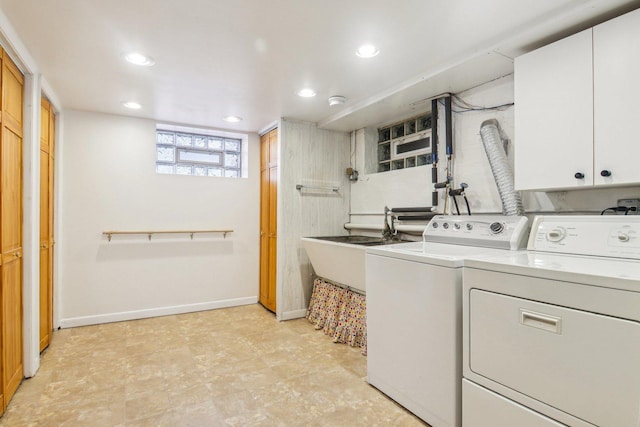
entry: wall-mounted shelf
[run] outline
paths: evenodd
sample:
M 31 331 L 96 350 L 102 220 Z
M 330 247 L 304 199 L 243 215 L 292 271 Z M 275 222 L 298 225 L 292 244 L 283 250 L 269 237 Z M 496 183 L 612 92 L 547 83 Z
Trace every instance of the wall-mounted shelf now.
M 197 234 L 222 233 L 225 239 L 227 234 L 234 231 L 231 229 L 213 229 L 211 230 L 167 230 L 145 231 L 105 231 L 101 234 L 106 235 L 109 242 L 111 241 L 113 235 L 147 235 L 149 241 L 154 234 L 186 234 L 190 235 L 190 239 L 193 239 L 194 235 Z

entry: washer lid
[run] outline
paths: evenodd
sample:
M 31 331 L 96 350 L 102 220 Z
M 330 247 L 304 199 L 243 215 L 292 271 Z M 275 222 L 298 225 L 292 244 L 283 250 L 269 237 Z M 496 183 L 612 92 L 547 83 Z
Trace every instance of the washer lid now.
M 425 242 L 413 242 L 408 243 L 371 247 L 366 248 L 367 254 L 371 254 L 442 266 L 452 268 L 461 268 L 465 259 L 472 256 L 482 256 L 503 254 L 508 251 L 500 249 L 494 249 L 481 247 Z

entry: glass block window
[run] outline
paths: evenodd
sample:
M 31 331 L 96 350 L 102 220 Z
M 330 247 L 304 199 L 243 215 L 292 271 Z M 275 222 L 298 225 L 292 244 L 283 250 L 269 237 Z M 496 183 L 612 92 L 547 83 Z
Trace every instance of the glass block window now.
M 246 176 L 243 172 L 243 163 L 246 163 L 246 135 L 239 135 L 222 132 L 216 133 L 211 131 L 169 126 L 158 125 L 156 132 L 156 173 L 165 174 L 236 178 Z
M 393 125 L 378 129 L 378 145 L 377 149 L 378 161 L 378 172 L 384 172 L 426 165 L 432 162 L 431 134 L 432 122 L 431 114 L 427 113 L 420 116 L 415 117 Z

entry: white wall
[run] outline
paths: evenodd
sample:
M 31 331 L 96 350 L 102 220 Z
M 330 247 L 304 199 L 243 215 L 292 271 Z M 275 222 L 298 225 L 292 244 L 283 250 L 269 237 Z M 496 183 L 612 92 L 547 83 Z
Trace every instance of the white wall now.
M 418 207 L 431 206 L 431 165 L 395 170 L 381 173 L 365 174 L 360 175 L 358 181 L 351 184 L 352 197 L 351 202 L 351 212 L 355 214 L 362 213 L 383 213 L 385 205 L 389 207 Z M 357 166 L 358 172 L 365 169 Z M 358 142 L 362 140 L 357 134 Z
M 508 154 L 513 168 L 513 147 L 518 143 L 514 127 L 514 105 L 501 110 L 473 111 L 453 114 L 454 152 L 453 173 L 454 187 L 465 181 L 469 186 L 466 191 L 473 213 L 502 213 L 502 204 L 479 133 L 482 122 L 489 119 L 497 119 L 505 136 L 510 140 Z M 394 207 L 405 206 L 430 206 L 432 186 L 429 166 L 361 176 L 360 180 L 352 185 L 351 222 L 382 224 L 382 214 L 384 206 Z M 524 207 L 527 212 L 585 212 L 596 213 L 607 207 L 615 206 L 618 198 L 640 198 L 640 187 L 632 187 L 552 192 L 523 192 Z M 458 94 L 465 101 L 471 104 L 486 107 L 514 103 L 514 82 L 512 74 Z M 371 135 L 366 139 L 364 130 L 357 130 L 355 141 L 355 164 L 358 169 L 365 170 L 365 144 L 371 143 Z M 444 131 L 443 112 L 441 107 L 438 121 L 440 140 L 439 153 L 444 153 Z M 553 154 L 541 152 L 539 157 L 530 160 L 540 164 L 540 173 L 544 173 L 544 157 Z M 441 182 L 445 176 L 445 158 L 440 154 L 439 175 Z M 441 190 L 437 212 L 444 212 L 444 194 Z M 356 214 L 377 212 L 379 216 L 360 216 Z M 467 213 L 461 203 L 460 208 L 462 213 Z M 460 109 L 454 105 L 454 110 Z
M 313 270 L 299 238 L 306 236 L 339 235 L 347 234 L 343 226 L 348 219 L 350 188 L 346 173 L 349 162 L 349 133 L 318 129 L 314 123 L 292 121 L 284 119 L 280 123 L 278 206 L 277 314 L 279 319 L 284 320 L 305 316 L 313 285 Z M 322 186 L 336 186 L 340 188 L 339 192 L 319 190 L 296 190 L 296 184 Z
M 479 134 L 480 125 L 485 119 L 496 118 L 507 136 L 513 136 L 513 108 L 508 108 L 503 111 L 493 111 L 458 113 L 453 113 L 453 139 L 454 145 L 453 184 L 456 188 L 462 181 L 470 185 L 466 191 L 473 212 L 502 212 L 501 203 Z M 352 194 L 351 209 L 353 222 L 382 224 L 382 220 L 377 217 L 358 216 L 357 213 L 383 213 L 384 206 L 401 207 L 431 206 L 431 195 L 433 188 L 431 181 L 432 165 L 366 175 L 352 185 Z M 513 77 L 508 77 L 491 82 L 469 91 L 459 94 L 466 101 L 480 105 L 492 106 L 513 102 Z M 439 154 L 438 173 L 439 181 L 445 181 L 446 172 L 444 108 L 440 104 L 438 125 L 439 135 Z M 364 170 L 365 152 L 363 145 L 372 143 L 364 138 L 364 130 L 357 130 L 356 135 L 356 161 L 357 167 Z M 438 205 L 435 210 L 441 213 L 445 211 L 444 191 L 441 189 Z
M 160 175 L 155 173 L 155 121 L 76 111 L 64 111 L 65 139 L 61 148 L 65 164 L 58 170 L 62 188 L 61 233 L 56 238 L 60 255 L 61 281 L 55 285 L 60 287 L 60 319 L 63 327 L 257 302 L 258 287 L 259 195 L 259 137 L 255 134 L 249 135 L 249 178 L 238 179 Z M 150 242 L 146 236 L 114 236 L 110 243 L 101 233 L 112 230 L 227 229 L 235 230 L 224 239 L 220 236 L 195 235 L 194 241 L 183 235 L 171 237 L 154 236 Z
M 461 113 L 453 113 L 454 161 L 453 174 L 454 180 L 453 185 L 457 188 L 463 182 L 469 185 L 466 192 L 473 213 L 502 213 L 502 205 L 479 132 L 481 124 L 487 119 L 497 119 L 504 134 L 509 139 L 508 154 L 512 165 L 514 125 L 514 106 L 502 110 L 472 111 Z M 474 105 L 487 107 L 506 104 L 513 102 L 513 77 L 509 76 L 488 83 L 471 90 L 458 94 L 465 101 Z M 460 107 L 453 106 L 454 111 L 460 111 Z M 467 213 L 460 205 L 461 212 Z

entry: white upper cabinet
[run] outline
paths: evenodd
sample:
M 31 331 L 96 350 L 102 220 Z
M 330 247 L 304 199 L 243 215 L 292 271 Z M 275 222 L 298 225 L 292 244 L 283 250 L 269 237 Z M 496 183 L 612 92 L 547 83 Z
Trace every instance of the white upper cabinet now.
M 593 185 L 593 121 L 592 30 L 590 29 L 519 57 L 515 61 L 515 137 L 514 158 L 515 186 L 517 190 L 548 189 L 587 186 Z
M 640 170 L 636 160 L 640 154 L 640 144 L 633 142 L 640 138 L 633 128 L 640 116 L 636 102 L 640 97 L 640 9 L 624 15 L 519 57 L 515 61 L 515 187 L 519 190 L 552 190 L 586 188 L 597 186 L 640 184 Z
M 640 182 L 640 9 L 594 27 L 593 49 L 594 55 L 594 180 L 595 185 L 630 184 Z M 602 171 L 608 171 L 611 176 L 601 176 Z

